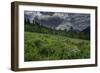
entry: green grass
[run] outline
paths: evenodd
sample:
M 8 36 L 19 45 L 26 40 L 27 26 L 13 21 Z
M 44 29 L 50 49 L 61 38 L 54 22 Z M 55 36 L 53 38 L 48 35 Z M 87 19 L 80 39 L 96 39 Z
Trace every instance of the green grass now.
M 87 40 L 75 39 L 62 36 L 48 34 L 44 34 L 31 32 L 25 32 L 24 35 L 25 36 L 24 39 L 25 40 L 24 43 L 25 44 L 24 47 L 25 47 L 24 52 L 24 60 L 27 61 L 34 61 L 49 60 L 55 60 L 70 59 L 83 59 L 90 58 L 90 41 Z

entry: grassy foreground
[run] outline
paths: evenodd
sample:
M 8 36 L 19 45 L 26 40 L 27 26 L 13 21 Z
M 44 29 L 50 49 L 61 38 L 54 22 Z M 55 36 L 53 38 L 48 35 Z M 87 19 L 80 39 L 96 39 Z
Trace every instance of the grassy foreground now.
M 90 42 L 86 40 L 76 39 L 74 39 L 62 36 L 47 34 L 36 33 L 32 32 L 25 32 L 24 35 L 25 36 L 24 39 L 24 48 L 25 46 L 24 53 L 24 60 L 27 61 L 34 61 L 49 60 L 55 60 L 70 59 L 81 59 L 90 58 Z

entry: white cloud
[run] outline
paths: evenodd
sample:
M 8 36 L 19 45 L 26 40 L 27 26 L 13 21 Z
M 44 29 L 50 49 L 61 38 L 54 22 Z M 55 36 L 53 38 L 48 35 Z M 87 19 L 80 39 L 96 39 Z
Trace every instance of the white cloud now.
M 63 19 L 65 19 L 69 16 L 68 15 L 67 13 L 57 13 L 59 12 L 56 13 L 52 16 L 57 16 Z
M 65 30 L 66 28 L 67 31 L 70 30 L 70 29 L 72 25 L 70 22 L 64 22 L 62 23 L 56 27 L 56 30 Z
M 30 15 L 34 12 L 31 11 L 25 11 L 25 14 Z

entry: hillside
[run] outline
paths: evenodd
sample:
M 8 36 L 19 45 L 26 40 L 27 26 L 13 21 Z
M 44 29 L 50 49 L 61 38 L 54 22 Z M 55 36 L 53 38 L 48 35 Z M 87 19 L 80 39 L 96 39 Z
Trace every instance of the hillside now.
M 25 26 L 25 31 L 30 32 L 44 33 L 47 34 L 59 35 L 66 36 L 72 38 L 76 38 L 88 40 L 90 39 L 90 34 L 83 33 L 86 31 L 85 30 L 83 31 L 74 30 L 73 27 L 70 27 L 69 30 L 64 29 L 66 30 L 57 30 L 52 28 L 46 27 L 42 25 L 35 21 L 33 21 L 33 23 L 26 22 L 24 28 Z M 85 32 L 89 32 L 89 30 L 88 30 Z
M 25 32 L 25 46 L 24 46 L 25 48 L 24 61 L 34 61 L 49 60 L 55 60 L 70 59 L 85 59 L 90 58 L 90 45 L 89 41 L 85 40 L 78 39 L 74 39 L 62 36 L 58 36 L 49 34 L 43 34 L 31 32 Z

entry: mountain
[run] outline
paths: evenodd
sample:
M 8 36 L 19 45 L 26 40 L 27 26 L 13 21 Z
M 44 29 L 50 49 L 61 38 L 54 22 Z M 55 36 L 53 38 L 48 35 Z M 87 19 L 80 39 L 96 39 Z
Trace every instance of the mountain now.
M 90 38 L 90 29 L 89 31 L 90 27 L 87 28 L 82 31 L 76 30 L 71 26 L 68 27 L 70 27 L 69 31 L 68 29 L 66 29 L 68 26 L 64 25 L 64 27 L 63 25 L 59 25 L 59 28 L 53 29 L 55 28 L 46 27 L 42 25 L 36 21 L 33 21 L 33 23 L 28 23 L 26 20 L 24 28 L 25 30 L 25 32 L 32 32 L 46 34 L 50 34 L 55 35 L 66 36 L 71 38 L 75 38 L 89 40 Z M 69 25 L 71 24 L 66 24 Z M 63 29 L 61 28 L 65 28 Z M 65 27 L 65 26 L 66 26 L 67 27 Z
M 58 25 L 62 23 L 63 19 L 61 19 L 58 17 L 51 17 L 47 19 L 36 19 L 36 18 L 34 19 L 42 25 L 49 28 L 54 28 L 55 29 Z
M 90 27 L 88 27 L 81 32 L 85 33 L 83 34 L 90 35 Z
M 82 31 L 88 27 L 90 26 L 90 15 L 88 14 L 82 14 L 78 13 L 76 14 L 72 13 L 74 14 L 70 13 L 69 15 L 71 19 L 71 23 L 73 24 L 74 29 L 76 29 Z
M 75 30 L 77 31 L 81 31 L 80 32 L 84 30 L 85 29 L 90 26 L 90 14 L 76 13 L 71 13 L 57 12 L 50 12 L 36 11 L 25 11 L 24 13 L 25 19 L 29 19 L 31 24 L 32 22 L 33 24 L 33 20 L 37 21 L 40 25 L 50 28 L 57 30 L 65 30 L 69 31 L 71 27 Z

